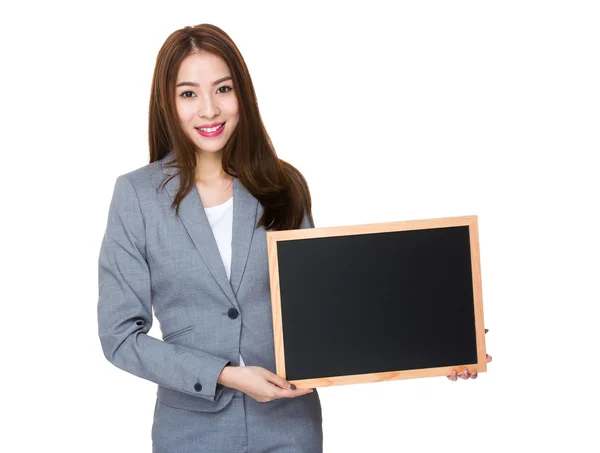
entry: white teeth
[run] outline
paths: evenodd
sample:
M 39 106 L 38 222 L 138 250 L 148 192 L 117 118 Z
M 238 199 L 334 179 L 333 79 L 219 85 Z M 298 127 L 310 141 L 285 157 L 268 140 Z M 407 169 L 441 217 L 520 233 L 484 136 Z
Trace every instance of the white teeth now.
M 197 128 L 200 130 L 206 132 L 213 132 L 221 128 L 222 127 L 224 123 L 221 124 L 221 125 L 211 128 Z

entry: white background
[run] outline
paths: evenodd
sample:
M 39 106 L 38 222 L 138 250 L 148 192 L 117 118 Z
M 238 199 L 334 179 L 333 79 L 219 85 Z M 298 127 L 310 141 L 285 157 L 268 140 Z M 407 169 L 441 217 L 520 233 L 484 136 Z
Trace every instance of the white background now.
M 148 452 L 156 385 L 119 370 L 104 359 L 97 336 L 97 259 L 116 176 L 148 164 L 147 113 L 151 79 L 157 52 L 168 35 L 180 27 L 208 22 L 223 28 L 236 42 L 250 69 L 264 122 L 280 157 L 300 168 L 311 186 L 315 224 L 322 227 L 466 215 L 478 215 L 487 348 L 494 360 L 476 380 L 452 382 L 443 377 L 321 388 L 326 452 L 425 451 L 535 451 L 565 449 L 597 453 L 599 329 L 598 154 L 600 150 L 600 13 L 597 1 L 453 1 L 365 2 L 181 2 L 37 2 L 4 4 L 1 15 L 2 233 L 2 336 L 0 361 L 2 429 L 1 452 Z M 151 335 L 161 336 L 156 324 Z

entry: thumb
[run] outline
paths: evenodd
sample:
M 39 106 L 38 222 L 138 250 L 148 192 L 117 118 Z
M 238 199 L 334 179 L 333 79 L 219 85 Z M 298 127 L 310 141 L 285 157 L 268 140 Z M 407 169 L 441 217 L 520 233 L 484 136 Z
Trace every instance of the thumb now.
M 270 382 L 283 389 L 285 389 L 296 390 L 296 389 L 295 385 L 290 383 L 285 379 L 273 373 L 271 373 L 268 377 L 269 382 Z

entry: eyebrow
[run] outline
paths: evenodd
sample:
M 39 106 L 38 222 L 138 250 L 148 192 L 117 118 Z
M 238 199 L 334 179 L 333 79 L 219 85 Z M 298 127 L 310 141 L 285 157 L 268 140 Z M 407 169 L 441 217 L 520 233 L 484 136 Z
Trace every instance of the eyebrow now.
M 199 87 L 199 84 L 192 82 L 184 81 L 177 84 L 176 87 L 185 86 Z M 222 82 L 227 80 L 231 80 L 232 78 L 231 76 L 227 76 L 217 80 L 212 83 L 212 86 L 215 86 Z

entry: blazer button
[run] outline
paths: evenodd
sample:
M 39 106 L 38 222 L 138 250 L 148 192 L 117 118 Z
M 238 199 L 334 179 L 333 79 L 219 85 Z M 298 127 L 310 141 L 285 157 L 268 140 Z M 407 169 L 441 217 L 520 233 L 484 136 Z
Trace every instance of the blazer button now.
M 238 310 L 234 308 L 230 308 L 228 311 L 228 314 L 229 318 L 234 319 L 236 319 L 237 318 L 239 314 Z
M 202 385 L 200 383 L 196 383 L 194 386 L 194 390 L 198 392 L 200 392 L 202 389 Z

